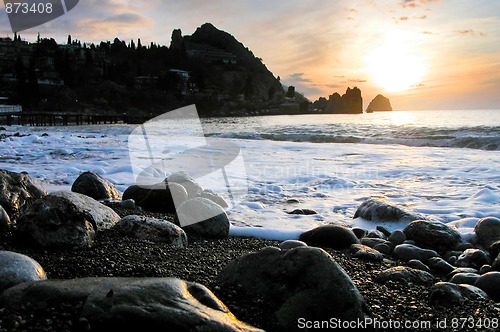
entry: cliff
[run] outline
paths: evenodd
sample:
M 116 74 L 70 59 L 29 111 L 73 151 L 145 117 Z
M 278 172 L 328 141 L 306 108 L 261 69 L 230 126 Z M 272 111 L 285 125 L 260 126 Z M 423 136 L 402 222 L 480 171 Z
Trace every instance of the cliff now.
M 362 109 L 363 100 L 361 94 L 361 90 L 356 87 L 352 88 L 347 88 L 346 93 L 341 96 L 340 94 L 336 92 L 330 95 L 325 107 L 324 112 L 331 114 L 356 114 L 363 113 L 363 107 Z M 320 107 L 324 104 L 321 99 L 315 105 L 320 105 Z
M 389 99 L 380 94 L 379 94 L 372 100 L 366 110 L 367 113 L 376 112 L 394 111 L 393 110 Z

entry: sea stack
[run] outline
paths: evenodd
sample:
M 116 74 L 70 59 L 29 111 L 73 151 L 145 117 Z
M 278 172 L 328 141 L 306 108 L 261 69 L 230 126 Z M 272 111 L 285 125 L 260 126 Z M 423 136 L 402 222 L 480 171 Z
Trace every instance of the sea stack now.
M 391 104 L 389 99 L 380 94 L 378 94 L 370 103 L 366 111 L 368 113 L 393 111 Z

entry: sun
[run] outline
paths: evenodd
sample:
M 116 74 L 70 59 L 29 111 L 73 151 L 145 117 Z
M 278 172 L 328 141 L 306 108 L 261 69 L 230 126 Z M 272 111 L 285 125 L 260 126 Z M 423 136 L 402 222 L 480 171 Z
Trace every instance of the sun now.
M 409 48 L 405 44 L 394 39 L 388 39 L 385 44 L 369 53 L 367 57 L 368 69 L 374 83 L 381 87 L 386 91 L 391 92 L 401 92 L 409 89 L 420 82 L 425 73 L 425 66 L 423 60 L 411 52 Z

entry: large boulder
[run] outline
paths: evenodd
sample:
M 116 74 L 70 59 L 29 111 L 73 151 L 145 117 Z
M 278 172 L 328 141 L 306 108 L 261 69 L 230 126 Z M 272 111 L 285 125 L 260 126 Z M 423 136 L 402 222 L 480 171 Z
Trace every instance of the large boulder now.
M 7 251 L 0 251 L 0 293 L 1 293 L 8 288 L 24 282 L 44 280 L 47 279 L 45 272 L 38 262 L 27 256 L 18 253 Z
M 4 170 L 0 170 L 0 205 L 4 208 L 8 215 L 12 218 L 18 213 L 21 208 L 29 202 L 33 201 L 46 195 L 47 193 L 43 187 L 37 181 L 26 174 L 22 173 L 17 173 Z
M 245 293 L 261 297 L 268 305 L 272 306 L 280 328 L 284 331 L 298 331 L 297 322 L 299 318 L 310 320 L 328 320 L 332 318 L 337 318 L 347 321 L 351 321 L 365 318 L 366 306 L 363 298 L 348 275 L 334 260 L 330 255 L 320 248 L 308 247 L 298 247 L 283 251 L 274 247 L 268 247 L 256 252 L 240 257 L 230 263 L 222 270 L 217 279 L 221 286 L 228 285 L 241 287 Z
M 119 221 L 120 217 L 110 208 L 85 195 L 71 192 L 54 192 L 32 203 L 19 218 L 17 224 L 17 235 L 20 241 L 30 245 L 45 247 L 52 247 L 75 248 L 89 247 L 93 245 L 95 234 L 98 230 L 109 229 Z
M 152 218 L 143 217 L 135 215 L 128 215 L 121 219 L 113 228 L 127 236 L 139 239 L 168 244 L 178 248 L 183 248 L 187 246 L 187 237 L 184 231 L 178 226 L 168 221 Z
M 480 289 L 476 287 L 469 285 L 457 284 L 449 282 L 439 282 L 432 286 L 429 292 L 429 303 L 434 306 L 451 306 L 458 305 L 469 302 L 487 298 L 487 295 Z
M 72 186 L 71 191 L 89 196 L 97 200 L 114 200 L 119 199 L 119 194 L 115 187 L 111 182 L 97 174 L 93 172 L 84 172 L 76 179 Z
M 488 218 L 483 218 L 479 220 L 475 226 L 474 231 L 476 235 L 478 243 L 482 244 L 485 248 L 489 248 L 493 244 L 498 241 L 500 241 L 500 219 L 493 217 L 486 217 Z
M 408 267 L 400 266 L 387 269 L 379 273 L 379 275 L 375 279 L 376 282 L 383 283 L 390 281 L 398 282 L 403 283 L 411 283 L 421 285 L 431 285 L 434 281 L 434 277 L 428 272 L 421 270 Z
M 2 206 L 0 204 L 0 234 L 1 234 L 9 230 L 11 226 L 11 220 L 9 216 Z
M 166 184 L 165 182 L 153 185 L 132 185 L 126 189 L 122 196 L 122 200 L 126 200 L 133 199 L 137 205 L 148 211 L 175 214 L 176 212 L 176 205 L 179 205 L 187 199 L 188 195 L 187 191 L 182 185 L 174 183 Z
M 48 308 L 64 303 L 79 309 L 79 318 L 87 320 L 92 330 L 107 331 L 115 330 L 188 331 L 258 331 L 258 330 L 236 319 L 226 306 L 205 286 L 172 278 L 83 278 L 66 280 L 50 280 L 24 284 L 13 287 L 5 291 L 0 298 L 0 303 L 18 311 L 28 306 L 34 310 Z
M 408 240 L 409 239 L 415 241 L 416 245 L 429 249 L 432 249 L 441 252 L 455 248 L 461 239 L 460 233 L 459 233 L 454 229 L 444 223 L 424 220 L 415 220 L 405 227 L 404 232 Z
M 421 216 L 410 213 L 410 212 L 379 199 L 371 198 L 361 204 L 358 208 L 353 218 L 357 218 L 360 217 L 364 219 L 376 222 L 410 222 L 418 219 L 422 219 Z
M 489 272 L 482 275 L 473 285 L 481 289 L 492 299 L 497 302 L 500 302 L 500 272 L 495 271 Z
M 331 248 L 336 249 L 348 249 L 354 244 L 359 244 L 360 242 L 352 230 L 346 227 L 341 226 L 337 225 L 324 225 L 305 232 L 300 235 L 299 240 L 304 242 L 311 246 L 315 246 Z
M 228 217 L 226 213 L 222 207 L 207 198 L 198 197 L 187 200 L 178 207 L 177 214 L 181 227 L 189 234 L 195 234 L 201 236 L 215 238 L 223 238 L 228 237 L 230 225 Z

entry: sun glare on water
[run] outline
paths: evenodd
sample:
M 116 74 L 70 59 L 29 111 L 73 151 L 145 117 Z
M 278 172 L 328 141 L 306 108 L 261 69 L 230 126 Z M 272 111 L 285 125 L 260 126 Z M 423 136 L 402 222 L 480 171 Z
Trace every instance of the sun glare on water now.
M 374 83 L 381 87 L 388 92 L 398 92 L 405 91 L 409 89 L 420 82 L 425 73 L 425 66 L 423 60 L 416 55 L 412 53 L 410 48 L 401 40 L 393 37 L 386 40 L 385 44 L 369 53 L 367 57 L 368 70 Z

